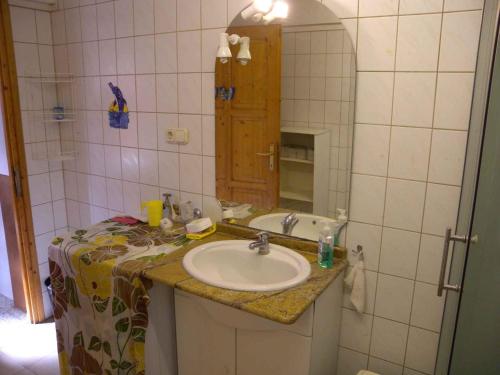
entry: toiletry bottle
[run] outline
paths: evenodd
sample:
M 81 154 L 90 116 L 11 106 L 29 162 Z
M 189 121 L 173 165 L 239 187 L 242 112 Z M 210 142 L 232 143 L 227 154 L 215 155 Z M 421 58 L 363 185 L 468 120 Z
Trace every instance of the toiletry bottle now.
M 348 219 L 346 215 L 346 211 L 347 210 L 338 208 L 336 209 L 337 213 L 337 221 L 341 224 L 346 223 Z
M 346 211 L 347 210 L 338 208 L 336 209 L 337 213 L 337 221 L 339 225 L 338 228 L 344 227 L 348 220 L 347 216 L 346 215 Z M 340 241 L 340 232 L 337 230 L 335 237 L 335 241 L 334 245 L 339 247 Z
M 319 235 L 318 248 L 318 265 L 323 268 L 333 268 L 333 257 L 334 235 L 333 231 L 329 223 L 324 222 L 326 223 L 322 223 L 322 228 Z

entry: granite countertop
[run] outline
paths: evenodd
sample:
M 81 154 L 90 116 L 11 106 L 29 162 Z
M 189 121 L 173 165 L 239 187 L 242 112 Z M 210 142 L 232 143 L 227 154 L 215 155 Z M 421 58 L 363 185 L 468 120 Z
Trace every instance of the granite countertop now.
M 323 269 L 316 264 L 316 243 L 310 241 L 298 240 L 283 236 L 271 235 L 270 242 L 288 247 L 304 256 L 311 264 L 311 274 L 306 282 L 292 288 L 281 291 L 263 292 L 250 292 L 234 291 L 208 285 L 191 277 L 182 266 L 183 257 L 190 250 L 202 244 L 215 241 L 232 240 L 247 238 L 253 238 L 255 231 L 251 229 L 223 224 L 218 224 L 218 229 L 216 233 L 202 240 L 192 242 L 165 257 L 160 265 L 145 271 L 143 276 L 154 281 L 166 284 L 177 289 L 239 309 L 283 324 L 293 324 L 319 296 L 342 272 L 347 266 L 345 249 L 335 249 L 335 263 L 333 269 Z

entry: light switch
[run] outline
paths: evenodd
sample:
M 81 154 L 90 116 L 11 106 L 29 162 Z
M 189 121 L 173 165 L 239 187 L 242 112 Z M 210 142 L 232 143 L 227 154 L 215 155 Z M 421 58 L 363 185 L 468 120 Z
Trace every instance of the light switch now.
M 166 140 L 168 143 L 179 144 L 185 144 L 189 143 L 189 130 L 185 128 L 170 128 L 166 130 Z

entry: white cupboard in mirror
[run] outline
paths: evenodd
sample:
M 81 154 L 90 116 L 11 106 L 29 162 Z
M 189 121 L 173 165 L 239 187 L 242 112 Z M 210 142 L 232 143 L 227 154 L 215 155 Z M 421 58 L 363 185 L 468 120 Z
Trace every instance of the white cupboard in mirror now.
M 229 206 L 229 201 L 244 204 L 233 208 L 233 213 L 240 223 L 249 225 L 256 216 L 280 212 L 301 212 L 315 215 L 315 222 L 320 222 L 322 217 L 336 218 L 341 211 L 348 215 L 353 135 L 355 88 L 355 54 L 349 34 L 332 11 L 315 0 L 288 0 L 288 13 L 281 11 L 274 20 L 262 16 L 257 9 L 250 9 L 237 16 L 220 40 L 216 64 L 216 145 L 217 149 L 216 172 L 217 198 Z M 304 237 L 317 240 L 315 231 Z

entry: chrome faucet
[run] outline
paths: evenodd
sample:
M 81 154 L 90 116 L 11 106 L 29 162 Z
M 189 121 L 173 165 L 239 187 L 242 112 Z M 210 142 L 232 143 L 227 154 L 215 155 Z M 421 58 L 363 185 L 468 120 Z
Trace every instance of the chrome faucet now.
M 282 233 L 286 235 L 291 235 L 292 231 L 295 226 L 299 221 L 299 219 L 297 218 L 295 213 L 290 213 L 283 219 L 281 223 L 282 225 Z
M 172 220 L 175 220 L 176 216 L 175 209 L 174 211 L 173 205 L 171 200 L 172 196 L 173 195 L 169 193 L 165 193 L 163 194 L 162 194 L 164 198 L 163 206 L 163 210 L 165 210 L 165 208 L 168 212 L 168 218 Z
M 257 235 L 258 240 L 249 244 L 249 249 L 254 250 L 252 249 L 258 248 L 258 254 L 261 255 L 265 255 L 269 254 L 270 250 L 269 249 L 269 234 L 266 232 L 259 232 Z

